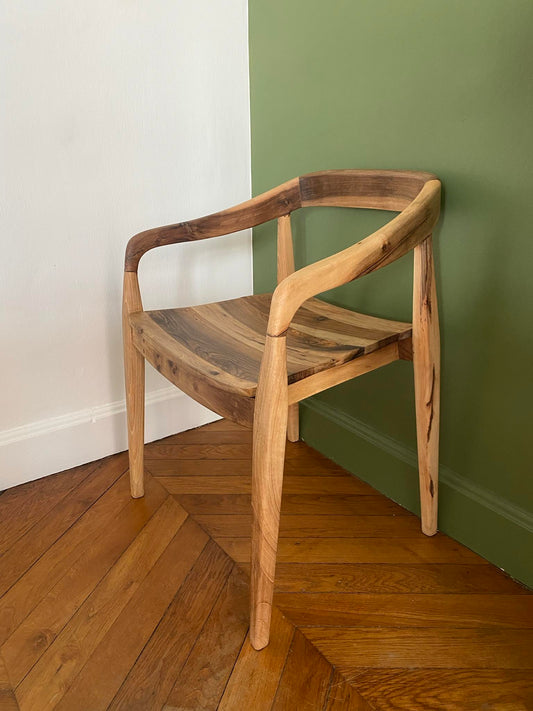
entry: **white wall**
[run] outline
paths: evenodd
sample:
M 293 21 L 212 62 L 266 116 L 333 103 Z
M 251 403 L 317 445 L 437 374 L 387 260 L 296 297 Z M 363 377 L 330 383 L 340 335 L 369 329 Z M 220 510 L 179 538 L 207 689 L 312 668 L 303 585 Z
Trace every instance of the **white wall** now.
M 120 314 L 123 255 L 127 239 L 139 230 L 203 215 L 241 201 L 250 196 L 249 110 L 246 0 L 91 0 L 20 0 L 0 4 L 1 187 L 0 200 L 1 237 L 0 282 L 1 333 L 0 368 L 0 489 L 126 448 Z M 145 307 L 177 306 L 239 296 L 252 291 L 250 234 L 242 234 L 199 243 L 162 248 L 143 257 L 140 271 Z M 147 440 L 206 422 L 216 417 L 174 389 L 153 370 L 148 375 Z

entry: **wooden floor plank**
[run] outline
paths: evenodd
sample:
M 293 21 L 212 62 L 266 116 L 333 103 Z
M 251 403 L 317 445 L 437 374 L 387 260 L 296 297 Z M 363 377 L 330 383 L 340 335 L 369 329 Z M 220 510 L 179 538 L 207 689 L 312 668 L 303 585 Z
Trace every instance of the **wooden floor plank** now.
M 242 572 L 235 565 L 225 586 L 202 630 L 186 662 L 176 680 L 164 707 L 165 711 L 211 711 L 217 707 L 247 633 L 249 622 L 249 596 L 248 581 Z
M 14 685 L 18 685 L 24 677 L 51 644 L 72 616 L 104 576 L 124 552 L 165 499 L 161 488 L 149 478 L 146 483 L 145 496 L 143 500 L 126 499 L 126 506 L 118 508 L 117 513 L 107 529 L 84 549 L 76 562 L 66 570 L 64 575 L 33 610 L 7 640 L 1 649 L 10 673 Z
M 331 493 L 327 495 L 301 494 L 289 494 L 285 491 L 282 501 L 282 514 L 295 515 L 370 515 L 413 516 L 410 512 L 381 495 L 344 495 Z M 251 496 L 247 494 L 224 494 L 207 492 L 198 494 L 189 494 L 185 493 L 174 495 L 185 509 L 195 516 L 201 514 L 205 515 L 226 513 L 237 514 L 251 514 Z
M 287 617 L 298 627 L 315 626 L 356 627 L 433 627 L 496 628 L 500 627 L 533 629 L 533 595 L 480 595 L 426 594 L 418 595 L 378 594 L 286 593 L 276 595 L 276 603 Z
M 184 521 L 187 515 L 174 500 L 168 497 L 117 563 L 104 578 L 18 687 L 16 691 L 18 702 L 25 711 L 46 711 L 55 707 L 99 643 L 131 598 Z
M 122 476 L 84 515 L 50 547 L 0 600 L 0 643 L 4 642 L 21 623 L 31 611 L 76 562 L 94 540 L 113 520 L 118 510 L 124 506 L 129 499 L 129 483 L 126 476 Z M 160 492 L 161 500 L 168 495 L 156 482 L 155 487 Z
M 208 542 L 208 536 L 189 518 L 181 527 L 112 626 L 103 638 L 59 704 L 55 707 L 55 711 L 72 711 L 78 709 L 89 709 L 93 711 L 104 711 L 109 705 L 179 589 Z
M 357 538 L 370 537 L 376 538 L 392 536 L 397 538 L 410 537 L 418 537 L 423 535 L 420 530 L 420 520 L 414 516 L 403 516 L 396 518 L 389 516 L 346 516 L 324 515 L 302 515 L 282 514 L 280 522 L 280 536 L 284 538 L 291 537 L 300 538 L 308 535 L 315 537 L 336 537 Z M 252 523 L 252 515 L 218 514 L 196 515 L 196 519 L 212 537 L 250 538 Z
M 4 661 L 0 654 L 0 711 L 19 711 L 19 707 L 10 681 Z
M 49 478 L 23 486 L 0 497 L 0 561 L 9 589 L 0 600 L 0 709 L 28 711 L 103 711 L 108 709 L 184 711 L 316 709 L 322 711 L 480 711 L 486 709 L 517 711 L 533 708 L 533 594 L 460 544 L 440 534 L 430 539 L 420 534 L 419 519 L 302 443 L 288 443 L 271 641 L 262 652 L 253 651 L 247 638 L 251 463 L 251 431 L 223 420 L 146 445 L 146 460 L 161 476 L 146 475 L 146 496 L 138 500 L 130 499 L 128 476 L 104 470 L 127 460 L 124 454 Z
M 251 462 L 247 460 L 222 459 L 218 460 L 177 460 L 155 459 L 148 457 L 145 460 L 145 468 L 152 476 L 159 477 L 173 477 L 177 478 L 188 477 L 200 477 L 207 476 L 224 478 L 234 476 L 251 477 Z
M 96 468 L 98 461 L 65 471 L 5 490 L 0 498 L 0 551 L 5 552 L 25 533 L 39 521 L 89 475 Z
M 109 707 L 110 710 L 139 711 L 162 708 L 182 667 L 185 662 L 233 567 L 231 560 L 211 540 L 205 548 L 147 644 Z
M 516 670 L 489 670 L 472 668 L 474 669 L 432 670 L 366 670 L 352 678 L 354 687 L 366 697 L 376 711 L 426 711 L 430 708 L 434 711 L 480 711 L 492 709 L 499 711 L 528 711 L 533 708 L 533 677 Z
M 207 426 L 185 431 L 146 445 L 146 452 L 149 453 L 154 448 L 160 445 L 203 444 L 246 444 L 252 442 L 252 430 L 247 428 L 214 431 Z
M 243 460 L 251 463 L 252 453 L 252 442 L 240 443 L 216 443 L 211 441 L 203 443 L 182 443 L 178 444 L 162 443 L 152 443 L 147 450 L 147 457 L 151 460 L 166 460 L 170 466 L 174 465 L 178 467 L 178 462 L 190 460 L 198 461 L 235 460 Z M 287 442 L 285 453 L 285 462 L 304 468 L 309 466 L 342 472 L 349 477 L 349 474 L 339 466 L 327 459 L 322 455 L 301 442 L 295 443 Z
M 236 431 L 240 432 L 245 431 L 251 431 L 251 429 L 227 419 L 223 419 L 221 418 L 201 427 L 209 432 L 230 431 Z
M 358 564 L 336 563 L 332 564 L 316 563 L 278 563 L 276 567 L 276 590 L 280 592 L 293 593 L 297 592 L 336 593 L 394 593 L 398 595 L 411 593 L 476 594 L 499 594 L 528 595 L 527 589 L 519 585 L 503 572 L 492 566 L 457 564 Z M 240 565 L 248 570 L 249 566 L 245 564 Z
M 53 509 L 22 536 L 0 559 L 0 596 L 4 594 L 58 538 L 74 524 L 91 506 L 127 469 L 127 459 L 122 454 L 99 463 L 91 477 L 83 477 L 79 485 L 59 502 Z
M 166 459 L 161 452 L 159 457 L 155 456 L 157 450 L 151 450 L 146 453 L 145 460 L 145 467 L 153 476 L 164 477 L 203 476 L 229 476 L 238 475 L 251 477 L 252 469 L 251 457 L 241 458 L 198 458 Z M 323 464 L 301 459 L 286 460 L 284 471 L 284 477 L 291 477 L 295 475 L 320 476 L 326 478 L 331 476 L 349 478 L 348 474 L 338 466 L 325 469 Z M 375 490 L 368 490 L 365 492 L 375 494 Z
M 339 672 L 335 671 L 330 688 L 325 711 L 374 711 L 374 706 L 371 706 L 369 703 L 354 687 L 347 683 Z
M 254 650 L 247 637 L 242 648 L 217 711 L 235 711 L 239 709 L 254 711 L 270 711 L 272 706 L 294 634 L 294 628 L 275 607 L 272 614 L 271 640 L 268 646 L 260 652 Z
M 251 443 L 242 443 L 222 444 L 209 442 L 202 444 L 160 444 L 154 445 L 148 450 L 147 454 L 151 460 L 163 460 L 174 466 L 179 467 L 179 462 L 175 460 L 184 461 L 190 460 L 197 461 L 203 461 L 205 466 L 205 460 L 243 460 L 251 463 L 252 449 Z
M 306 635 L 328 660 L 334 659 L 337 667 L 408 668 L 455 668 L 516 669 L 533 670 L 533 630 L 487 629 L 435 629 L 375 628 L 330 628 L 314 627 L 306 629 Z
M 309 709 L 309 711 L 322 711 L 326 702 L 333 672 L 332 666 L 300 632 L 296 629 L 272 707 L 272 711 L 292 711 L 296 709 Z
M 204 476 L 159 476 L 160 483 L 172 494 L 198 494 L 214 492 L 222 494 L 247 494 L 251 492 L 251 476 L 228 476 L 206 475 Z M 368 485 L 360 480 L 348 476 L 294 475 L 285 478 L 283 488 L 285 494 L 312 495 L 344 494 L 353 495 L 375 495 L 375 491 Z M 153 476 L 154 472 L 147 467 Z
M 281 563 L 285 562 L 334 563 L 340 561 L 355 563 L 462 563 L 486 565 L 486 561 L 451 539 L 439 536 L 430 538 L 423 536 L 419 538 L 404 538 L 400 539 L 372 538 L 351 539 L 341 538 L 280 538 L 278 546 L 277 560 Z M 219 537 L 216 542 L 237 562 L 250 562 L 250 543 L 249 539 Z

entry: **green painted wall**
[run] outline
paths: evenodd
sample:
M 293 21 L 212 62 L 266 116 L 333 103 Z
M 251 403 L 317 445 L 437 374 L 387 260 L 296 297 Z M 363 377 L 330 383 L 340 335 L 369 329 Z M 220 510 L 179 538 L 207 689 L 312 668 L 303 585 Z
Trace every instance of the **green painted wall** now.
M 315 170 L 348 167 L 428 170 L 437 173 L 444 183 L 444 213 L 435 239 L 443 339 L 443 380 L 441 446 L 442 478 L 440 527 L 529 585 L 533 585 L 533 475 L 531 462 L 533 383 L 533 110 L 532 53 L 533 2 L 529 0 L 329 0 L 250 0 L 250 36 L 253 192 L 258 193 L 296 175 Z M 302 410 L 302 432 L 307 441 L 412 510 L 418 506 L 412 373 L 411 364 L 400 362 L 314 398 Z M 294 215 L 297 267 L 349 245 L 391 218 L 391 214 L 317 207 Z M 409 256 L 379 272 L 323 296 L 333 302 L 381 316 L 410 320 L 412 260 Z M 275 281 L 275 225 L 254 230 L 255 291 L 272 291 Z

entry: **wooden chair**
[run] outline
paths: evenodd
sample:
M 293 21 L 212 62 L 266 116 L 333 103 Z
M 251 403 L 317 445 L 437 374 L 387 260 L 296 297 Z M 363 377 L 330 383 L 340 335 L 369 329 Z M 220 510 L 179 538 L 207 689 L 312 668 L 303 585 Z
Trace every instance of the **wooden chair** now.
M 433 175 L 420 172 L 333 170 L 304 175 L 237 206 L 209 216 L 142 232 L 128 242 L 125 260 L 123 318 L 131 487 L 132 497 L 143 497 L 144 367 L 145 359 L 179 388 L 220 415 L 253 428 L 252 498 L 253 512 L 251 604 L 251 641 L 256 650 L 268 645 L 277 548 L 286 436 L 292 441 L 298 440 L 298 402 L 323 390 L 400 359 L 413 360 L 414 370 L 422 529 L 425 534 L 432 535 L 437 531 L 437 497 L 440 369 L 438 320 L 431 233 L 439 217 L 440 181 Z M 278 285 L 273 294 L 262 294 L 188 308 L 143 311 L 137 276 L 138 263 L 143 254 L 154 247 L 224 235 L 249 228 L 273 219 L 278 219 Z M 371 208 L 400 212 L 390 222 L 363 240 L 333 255 L 294 272 L 290 213 L 308 205 Z M 414 249 L 413 323 L 402 323 L 364 315 L 320 301 L 315 296 L 385 266 Z

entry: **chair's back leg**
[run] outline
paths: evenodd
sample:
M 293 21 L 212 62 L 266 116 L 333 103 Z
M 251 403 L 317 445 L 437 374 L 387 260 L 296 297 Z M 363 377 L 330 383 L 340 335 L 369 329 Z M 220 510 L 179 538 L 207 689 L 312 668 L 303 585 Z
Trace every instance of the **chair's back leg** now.
M 250 637 L 253 647 L 258 650 L 268 645 L 274 583 L 281 502 L 287 423 L 288 403 L 285 337 L 267 337 L 266 345 L 261 367 L 256 398 L 253 431 L 252 494 L 253 519 L 252 536 L 251 617 Z
M 290 213 L 278 218 L 277 247 L 277 278 L 278 284 L 295 271 L 293 245 Z M 299 405 L 296 403 L 289 406 L 287 429 L 287 437 L 289 441 L 294 442 L 299 441 Z
M 125 272 L 124 279 L 123 304 L 123 333 L 125 380 L 128 432 L 129 461 L 131 494 L 133 498 L 141 498 L 144 494 L 144 417 L 145 395 L 145 360 L 133 344 L 132 330 L 129 324 L 128 317 L 130 313 L 143 310 L 136 273 L 130 272 Z
M 418 454 L 421 507 L 422 531 L 427 535 L 434 535 L 437 530 L 439 446 L 440 392 L 440 340 L 434 264 L 432 249 L 432 238 L 430 236 L 414 249 L 413 329 L 413 354 Z

